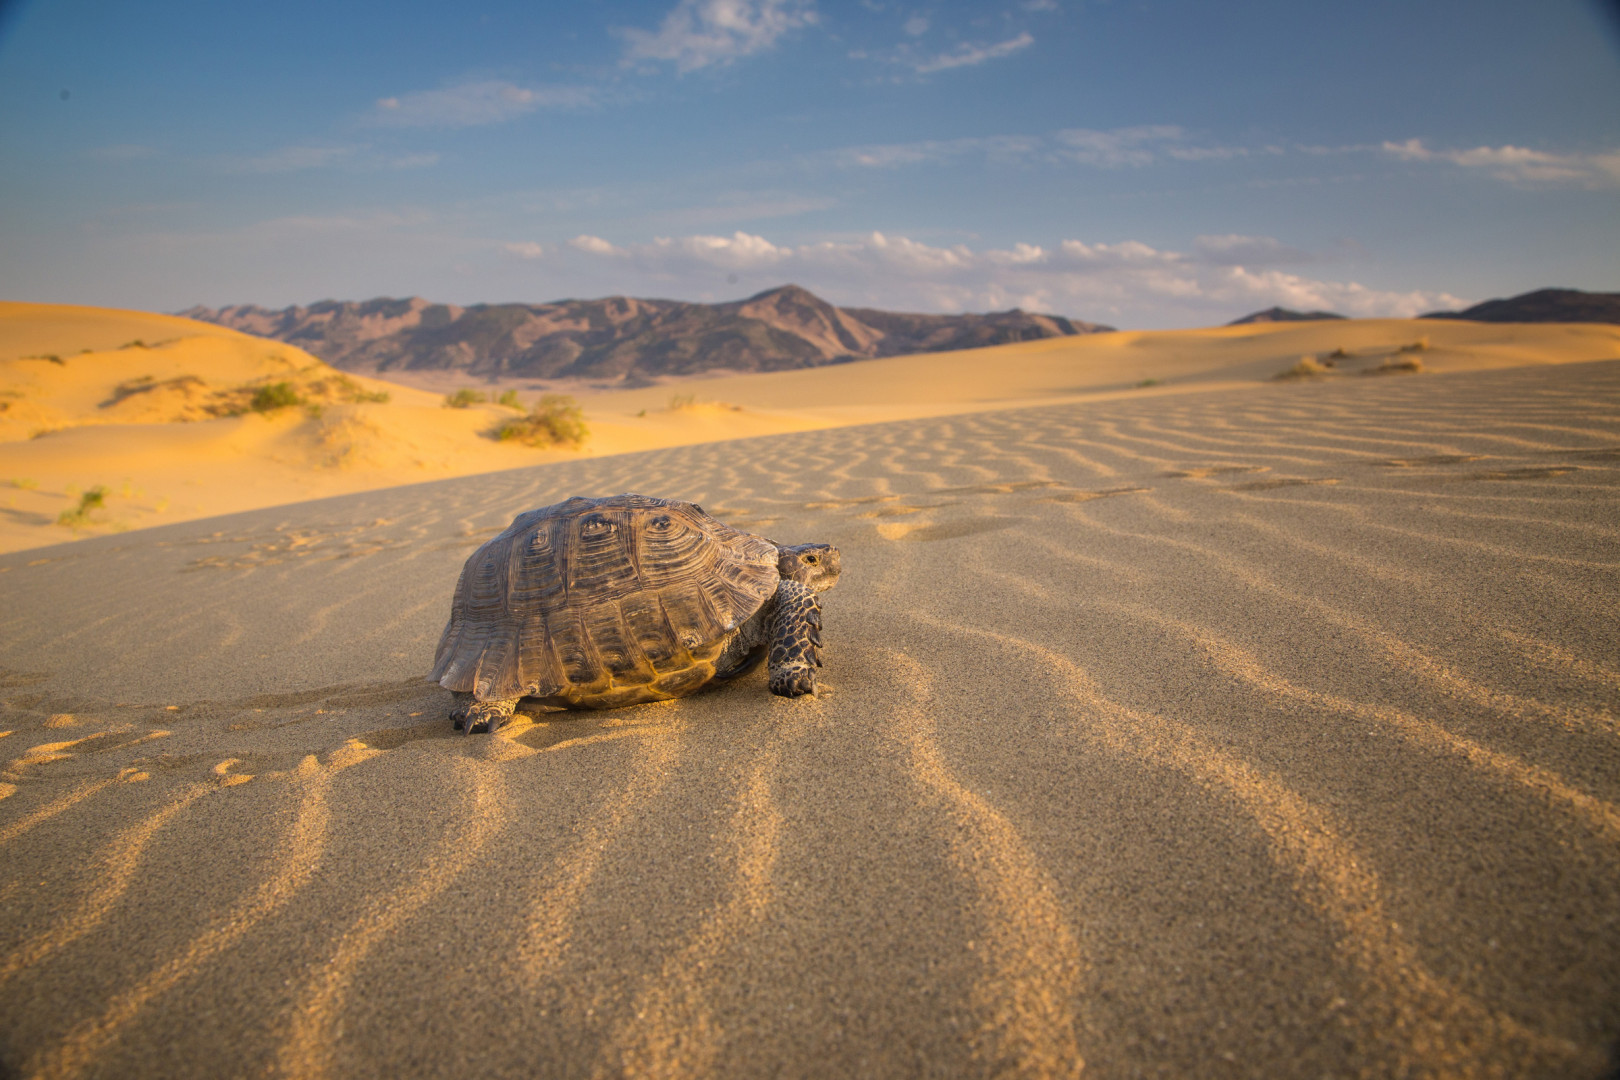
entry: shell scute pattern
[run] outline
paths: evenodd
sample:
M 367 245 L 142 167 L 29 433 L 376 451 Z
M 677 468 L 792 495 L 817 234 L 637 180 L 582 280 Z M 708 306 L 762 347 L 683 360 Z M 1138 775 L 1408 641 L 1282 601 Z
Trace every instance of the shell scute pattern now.
M 570 703 L 589 698 L 599 706 L 623 697 L 625 703 L 683 695 L 710 679 L 729 633 L 760 609 L 778 587 L 777 550 L 769 540 L 725 526 L 694 505 L 631 495 L 595 500 L 578 497 L 518 516 L 509 528 L 476 551 L 463 570 L 431 678 L 450 690 L 474 692 L 480 700 L 521 695 Z

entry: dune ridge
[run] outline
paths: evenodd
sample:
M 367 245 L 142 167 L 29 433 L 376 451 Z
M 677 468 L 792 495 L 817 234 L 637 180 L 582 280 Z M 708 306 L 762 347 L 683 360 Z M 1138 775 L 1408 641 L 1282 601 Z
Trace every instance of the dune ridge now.
M 628 453 L 369 492 L 0 556 L 0 701 L 1 799 L 0 1062 L 21 1075 L 425 1075 L 1352 1075 L 1598 1077 L 1610 1066 L 1620 989 L 1620 723 L 1620 525 L 1620 360 L 1404 376 L 1245 384 L 967 412 Z M 790 542 L 824 539 L 844 550 L 845 578 L 825 599 L 825 693 L 801 702 L 771 698 L 760 675 L 679 702 L 594 714 L 523 713 L 497 736 L 455 736 L 445 693 L 423 681 L 462 560 L 522 508 L 625 489 L 695 500 L 726 521 Z
M 498 425 L 518 413 L 487 400 L 458 410 L 442 407 L 454 379 L 430 391 L 344 375 L 288 345 L 170 316 L 48 305 L 0 305 L 0 550 L 17 550 L 64 540 L 322 497 L 551 462 L 795 431 L 1049 403 L 1173 395 L 1269 380 L 1309 355 L 1331 365 L 1305 381 L 1352 379 L 1419 355 L 1425 377 L 1501 367 L 1577 362 L 1620 356 L 1620 328 L 1604 326 L 1479 324 L 1390 320 L 1258 324 L 1205 330 L 1090 334 L 945 353 L 893 357 L 805 370 L 721 377 L 609 392 L 519 379 L 485 386 L 486 398 L 511 389 L 526 407 L 546 388 L 577 393 L 592 433 L 583 450 L 534 448 L 491 437 Z M 254 411 L 251 394 L 285 381 L 303 404 Z M 104 488 L 104 506 L 59 524 L 88 490 Z

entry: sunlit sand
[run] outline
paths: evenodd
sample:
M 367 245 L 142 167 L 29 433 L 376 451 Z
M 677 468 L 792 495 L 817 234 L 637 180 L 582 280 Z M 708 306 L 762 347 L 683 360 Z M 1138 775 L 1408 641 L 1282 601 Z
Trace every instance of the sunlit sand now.
M 213 461 L 194 503 L 129 521 L 152 526 L 231 495 L 258 509 L 0 554 L 0 1065 L 16 1076 L 1270 1076 L 1597 1077 L 1610 1067 L 1620 989 L 1620 564 L 1620 357 L 1616 329 L 1390 321 L 1112 335 L 589 396 L 593 453 L 519 451 L 478 435 L 498 410 L 447 410 L 435 394 L 330 407 L 375 426 L 366 454 L 419 438 L 441 464 L 322 465 L 308 414 L 83 425 L 0 448 L 31 451 L 40 477 L 143 485 Z M 579 715 L 526 710 L 495 736 L 454 733 L 448 693 L 424 681 L 463 560 L 518 512 L 566 497 L 633 491 L 698 501 L 714 516 L 785 543 L 828 541 L 843 551 L 843 579 L 824 599 L 824 693 L 792 701 L 767 694 L 762 672 L 680 701 Z M 30 391 L 67 425 L 94 417 L 110 380 L 200 374 L 200 353 L 159 368 L 162 345 L 131 361 L 122 328 L 95 340 L 76 330 L 108 372 L 73 405 L 52 362 Z M 216 332 L 221 384 L 263 379 L 266 345 Z M 48 450 L 82 441 L 83 472 L 45 473 Z M 374 488 L 285 506 L 310 482 Z M 1305 355 L 1335 361 L 1324 375 L 1275 380 Z M 229 489 L 272 467 L 284 486 L 236 496 Z M 68 538 L 55 524 L 14 533 L 17 548 Z M 1419 373 L 1359 374 L 1416 355 Z M 122 474 L 92 449 L 122 445 Z
M 1606 326 L 1530 326 L 1396 320 L 1277 324 L 1166 332 L 1127 332 L 1052 339 L 986 349 L 869 361 L 791 372 L 692 380 L 636 390 L 577 392 L 592 434 L 580 451 L 495 442 L 488 434 L 514 411 L 486 402 L 463 409 L 443 408 L 444 395 L 338 373 L 294 347 L 171 316 L 64 306 L 0 303 L 0 550 L 14 550 L 88 536 L 340 494 L 542 463 L 750 436 L 1031 405 L 1182 393 L 1265 382 L 1309 356 L 1334 363 L 1322 378 L 1352 379 L 1397 357 L 1417 356 L 1426 375 L 1620 356 L 1620 330 Z M 288 380 L 307 391 L 305 405 L 217 417 L 205 410 L 247 405 L 249 389 Z M 86 490 L 105 488 L 103 508 L 61 525 Z M 502 388 L 478 385 L 491 398 Z

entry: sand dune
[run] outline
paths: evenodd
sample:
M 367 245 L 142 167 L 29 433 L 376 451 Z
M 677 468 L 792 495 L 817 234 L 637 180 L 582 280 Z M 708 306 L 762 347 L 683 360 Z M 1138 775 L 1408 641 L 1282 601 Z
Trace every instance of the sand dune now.
M 1126 340 L 1081 366 L 1028 357 L 951 402 L 931 388 L 912 407 L 955 414 L 594 458 L 274 508 L 1 556 L 0 798 L 0 1065 L 19 1076 L 914 1076 L 1599 1077 L 1620 1037 L 1620 619 L 1620 361 L 1521 366 L 1611 348 L 1614 339 L 1567 327 L 1566 348 L 1431 322 L 1426 365 L 1505 369 L 1253 383 L 1307 351 L 1394 349 L 1411 324 L 1347 324 L 1328 340 L 1268 327 Z M 719 517 L 783 540 L 838 543 L 846 573 L 825 601 L 826 693 L 792 702 L 767 695 L 762 674 L 679 702 L 597 714 L 527 714 L 496 736 L 455 736 L 445 693 L 423 681 L 462 560 L 518 511 L 569 496 L 629 490 L 697 500 Z M 777 387 L 734 381 L 706 392 L 752 410 L 791 394 L 810 420 L 862 415 L 811 378 Z M 996 392 L 1049 399 L 1041 408 L 962 412 Z M 1110 396 L 1135 377 L 1169 381 L 1146 396 Z
M 692 380 L 624 392 L 560 386 L 580 396 L 593 435 L 584 450 L 538 449 L 491 440 L 488 433 L 512 411 L 485 402 L 466 409 L 441 408 L 448 381 L 430 391 L 341 375 L 291 346 L 175 317 L 100 309 L 0 303 L 0 550 L 15 550 L 94 535 L 321 497 L 563 460 L 752 436 L 1025 405 L 1168 394 L 1265 381 L 1309 355 L 1327 360 L 1336 349 L 1345 354 L 1322 379 L 1350 379 L 1391 359 L 1418 356 L 1425 370 L 1442 374 L 1493 367 L 1582 361 L 1620 356 L 1620 327 L 1491 325 L 1437 321 L 1367 320 L 1056 338 L 994 348 L 876 360 L 794 372 Z M 288 381 L 307 405 L 252 411 L 255 390 Z M 58 519 L 92 487 L 106 488 L 105 507 L 64 527 Z M 484 389 L 521 388 L 527 404 L 540 387 L 520 381 Z M 1428 346 L 1417 354 L 1397 351 L 1421 341 Z

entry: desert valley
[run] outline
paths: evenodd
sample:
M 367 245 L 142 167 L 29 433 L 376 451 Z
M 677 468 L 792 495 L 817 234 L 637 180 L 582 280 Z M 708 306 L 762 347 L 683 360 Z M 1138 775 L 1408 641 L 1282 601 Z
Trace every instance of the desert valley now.
M 0 306 L 0 658 L 0 897 L 0 1063 L 15 1076 L 1591 1076 L 1603 1076 L 1620 1035 L 1620 666 L 1620 324 L 1268 317 L 1198 330 L 1087 332 L 1050 325 L 1031 341 L 700 375 L 623 367 L 597 380 L 484 368 L 417 370 L 410 386 L 370 361 L 344 371 L 289 342 L 168 315 L 11 302 Z M 695 501 L 727 523 L 782 541 L 836 544 L 845 573 L 824 602 L 825 665 L 818 694 L 791 700 L 765 693 L 763 671 L 681 700 L 578 714 L 525 706 L 494 735 L 456 733 L 447 692 L 425 680 L 462 562 L 522 510 L 626 490 Z M 496 438 L 547 392 L 573 396 L 589 435 L 579 446 Z

